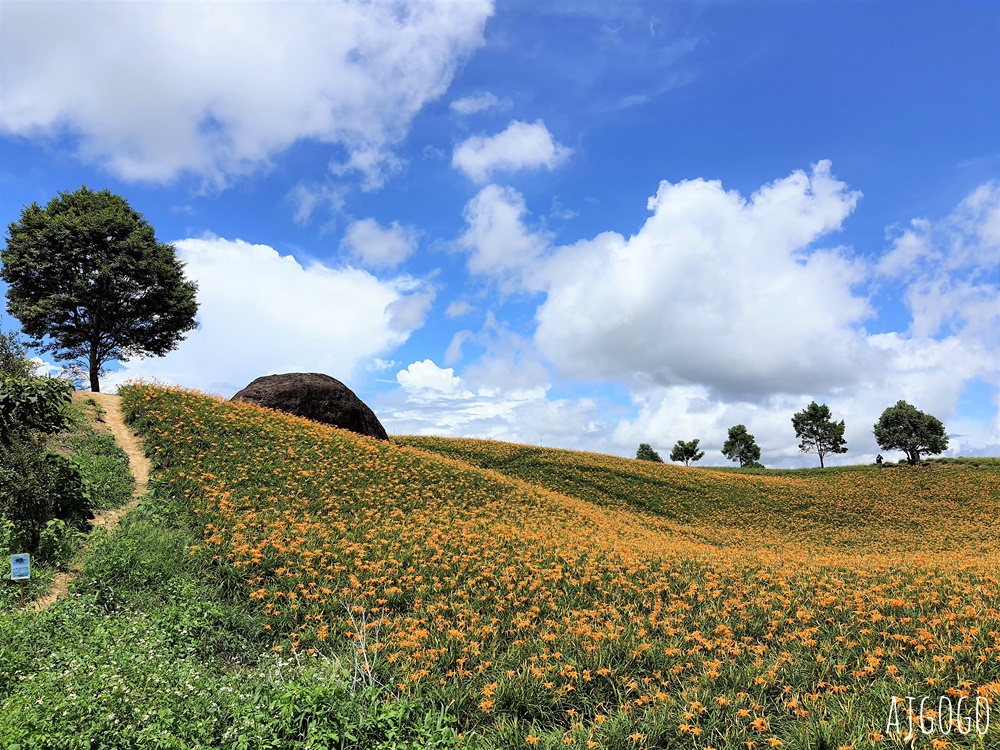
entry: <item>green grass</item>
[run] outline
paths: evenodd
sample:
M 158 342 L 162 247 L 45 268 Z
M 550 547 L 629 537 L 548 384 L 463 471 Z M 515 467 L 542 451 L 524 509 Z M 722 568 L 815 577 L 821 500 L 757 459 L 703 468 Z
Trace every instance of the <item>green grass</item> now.
M 94 421 L 103 409 L 75 400 L 68 406 L 69 430 L 50 436 L 46 442 L 47 449 L 68 458 L 80 471 L 93 509 L 99 511 L 122 506 L 130 500 L 134 486 L 127 456 L 111 436 L 95 428 Z M 49 588 L 58 571 L 73 564 L 71 548 L 80 546 L 82 538 L 70 530 L 72 538 L 67 541 L 69 551 L 63 560 L 47 561 L 37 554 L 32 558 L 31 577 L 25 586 L 24 593 L 29 601 L 43 595 Z M 14 608 L 20 605 L 20 585 L 4 579 L 0 584 L 0 611 Z M 11 549 L 0 538 L 0 557 L 6 565 L 7 555 L 22 551 Z
M 67 597 L 45 612 L 13 612 L 0 617 L 0 748 L 7 750 L 82 748 L 266 748 L 294 750 L 309 748 L 443 748 L 455 745 L 450 717 L 440 712 L 428 712 L 410 701 L 387 701 L 383 690 L 368 686 L 351 689 L 346 664 L 322 657 L 283 658 L 271 651 L 271 638 L 259 619 L 212 566 L 187 554 L 201 536 L 185 523 L 186 514 L 162 486 L 111 534 L 97 533 L 82 574 Z
M 603 507 L 638 511 L 652 518 L 651 523 L 668 522 L 686 527 L 690 534 L 726 543 L 752 531 L 776 545 L 788 542 L 824 548 L 862 549 L 880 546 L 887 549 L 939 551 L 963 548 L 970 536 L 991 544 L 999 540 L 996 528 L 985 521 L 993 516 L 1000 493 L 1000 459 L 958 459 L 936 461 L 918 467 L 862 465 L 788 470 L 736 469 L 728 467 L 688 467 L 618 457 L 484 440 L 411 436 L 393 438 L 396 443 L 451 458 Z
M 249 606 L 227 571 L 189 552 L 201 539 L 201 530 L 191 524 L 191 512 L 166 483 L 153 481 L 151 491 L 114 532 L 94 531 L 80 575 L 71 585 L 70 594 L 42 612 L 16 610 L 15 586 L 6 585 L 0 619 L 0 750 L 195 748 L 241 748 L 245 750 L 303 750 L 313 748 L 422 750 L 455 746 L 454 720 L 441 710 L 431 711 L 411 701 L 390 699 L 379 686 L 351 684 L 351 661 L 317 656 L 282 657 L 272 650 L 274 636 L 265 629 L 260 612 Z M 81 459 L 108 505 L 119 501 L 132 486 L 119 477 L 124 454 L 88 426 L 88 414 L 77 408 L 73 432 L 56 437 L 52 447 Z M 42 594 L 55 571 L 34 567 L 28 596 Z
M 380 443 L 200 397 L 153 392 L 149 404 L 132 394 L 156 469 L 148 495 L 113 533 L 96 532 L 72 592 L 47 611 L 0 613 L 0 750 L 35 748 L 398 748 L 524 748 L 530 736 L 546 749 L 595 738 L 601 748 L 729 748 L 773 734 L 795 750 L 907 746 L 868 739 L 886 720 L 880 712 L 894 691 L 924 689 L 927 678 L 940 690 L 997 683 L 999 595 L 994 575 L 974 557 L 998 552 L 998 531 L 982 521 L 996 517 L 1000 460 L 949 461 L 879 472 L 872 467 L 749 473 L 643 463 L 621 458 L 485 441 L 406 438 Z M 344 596 L 362 602 L 369 586 L 385 597 L 398 636 L 429 631 L 422 646 L 393 641 L 397 679 L 425 663 L 430 674 L 410 693 L 354 679 L 358 646 L 341 632 Z M 96 474 L 111 477 L 121 468 L 106 442 L 82 428 L 63 445 L 85 446 Z M 307 607 L 333 625 L 330 638 L 290 655 L 289 629 L 304 626 Z M 664 559 L 626 552 L 645 525 L 664 534 Z M 766 734 L 753 731 L 736 712 L 758 704 L 772 725 Z M 947 555 L 896 565 L 890 556 L 946 550 L 961 549 L 962 568 Z M 877 549 L 814 564 L 805 553 L 853 549 L 876 540 Z M 896 683 L 883 671 L 864 672 L 878 648 L 906 679 Z M 798 546 L 793 563 L 768 555 L 772 542 Z M 305 597 L 325 584 L 335 590 L 326 611 Z M 265 586 L 281 593 L 281 615 L 254 594 Z M 716 554 L 690 556 L 681 542 L 689 537 Z M 992 737 L 958 739 L 953 746 L 988 748 Z M 602 534 L 618 539 L 622 552 L 590 544 Z M 701 739 L 677 731 L 681 723 L 705 727 Z M 489 684 L 496 704 L 487 715 L 479 710 Z M 791 699 L 811 710 L 805 721 L 791 715 Z M 419 649 L 425 662 L 407 662 L 409 649 Z M 466 678 L 453 674 L 468 658 Z M 621 523 L 637 534 L 618 537 Z M 268 559 L 255 563 L 251 546 Z

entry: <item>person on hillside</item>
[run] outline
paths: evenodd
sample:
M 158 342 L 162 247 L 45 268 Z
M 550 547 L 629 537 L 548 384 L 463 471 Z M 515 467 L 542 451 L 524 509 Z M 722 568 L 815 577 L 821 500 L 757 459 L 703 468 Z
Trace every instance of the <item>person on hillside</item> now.
M 878 454 L 876 458 L 876 463 L 879 470 L 881 470 L 883 465 L 883 458 L 881 454 Z

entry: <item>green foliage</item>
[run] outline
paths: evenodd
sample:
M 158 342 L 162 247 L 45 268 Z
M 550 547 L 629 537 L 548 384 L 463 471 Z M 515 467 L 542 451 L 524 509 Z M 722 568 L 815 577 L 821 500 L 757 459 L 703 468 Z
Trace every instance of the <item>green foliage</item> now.
M 89 494 L 78 471 L 66 458 L 46 451 L 44 443 L 39 436 L 26 436 L 17 439 L 0 452 L 0 515 L 14 523 L 27 546 L 26 552 L 37 549 L 42 531 L 51 519 L 60 519 L 72 528 L 82 530 L 87 528 L 91 517 Z
M 728 432 L 728 440 L 723 444 L 722 452 L 728 459 L 734 461 L 738 460 L 741 468 L 753 462 L 760 461 L 761 451 L 752 434 L 748 433 L 746 426 L 741 424 L 730 428 Z
M 212 562 L 187 554 L 201 534 L 185 525 L 177 499 L 163 483 L 113 534 L 98 532 L 72 596 L 62 599 L 48 611 L 0 615 L 0 748 L 97 748 L 120 749 L 217 747 L 270 750 L 304 750 L 311 748 L 407 750 L 452 748 L 458 744 L 453 720 L 445 710 L 395 698 L 378 687 L 351 691 L 344 669 L 336 659 L 304 655 L 291 659 L 276 656 L 259 619 L 243 602 L 230 597 Z
M 5 377 L 19 379 L 31 377 L 34 371 L 34 366 L 28 358 L 25 346 L 15 333 L 6 334 L 0 331 L 0 377 Z
M 944 426 L 937 418 L 918 410 L 904 400 L 900 400 L 895 405 L 886 409 L 874 427 L 874 435 L 879 446 L 885 450 L 899 450 L 905 452 L 908 462 L 912 465 L 919 463 L 921 454 L 938 454 L 947 449 L 948 441 Z
M 649 461 L 663 463 L 662 459 L 656 451 L 654 451 L 648 443 L 641 443 L 636 454 L 636 459 L 639 460 Z
M 156 241 L 153 228 L 124 199 L 105 190 L 96 193 L 83 187 L 75 192 L 62 192 L 42 209 L 36 202 L 22 209 L 20 220 L 9 225 L 6 247 L 0 251 L 0 278 L 7 283 L 8 310 L 21 322 L 25 332 L 42 351 L 52 352 L 57 360 L 75 363 L 89 371 L 91 390 L 98 391 L 101 368 L 110 361 L 125 361 L 137 356 L 161 356 L 175 348 L 184 333 L 195 328 L 196 285 L 183 277 L 183 265 L 177 260 L 174 246 Z
M 673 449 L 670 455 L 670 460 L 676 462 L 683 461 L 686 466 L 692 461 L 697 461 L 704 457 L 704 451 L 699 451 L 699 438 L 688 442 L 682 440 L 678 440 Z
M 796 436 L 800 441 L 799 449 L 803 452 L 814 452 L 819 455 L 821 469 L 824 465 L 824 456 L 831 453 L 842 454 L 848 451 L 844 437 L 845 423 L 842 419 L 838 424 L 832 420 L 830 409 L 827 405 L 819 405 L 813 400 L 804 410 L 795 413 L 791 419 Z
M 0 376 L 0 444 L 9 445 L 16 437 L 25 435 L 30 429 L 46 433 L 54 433 L 67 427 L 67 407 L 71 401 L 72 384 L 67 381 L 51 378 L 10 378 Z
M 82 535 L 80 531 L 68 525 L 61 519 L 50 519 L 40 533 L 37 553 L 40 560 L 56 567 L 62 567 L 70 561 L 82 542 Z
M 0 519 L 13 527 L 19 551 L 37 551 L 58 567 L 68 560 L 67 551 L 76 545 L 77 532 L 88 529 L 93 508 L 116 508 L 129 500 L 134 484 L 126 456 L 110 436 L 83 426 L 81 411 L 70 400 L 71 386 L 65 381 L 46 378 L 32 378 L 25 380 L 0 379 L 0 406 L 4 409 L 2 422 L 6 444 L 0 452 Z M 42 433 L 69 426 L 77 431 L 45 439 Z
M 8 557 L 10 555 L 24 551 L 27 547 L 27 541 L 24 534 L 20 530 L 11 520 L 0 516 L 0 559 Z
M 68 442 L 71 453 L 70 460 L 79 472 L 91 500 L 92 508 L 101 510 L 119 507 L 125 504 L 130 500 L 134 486 L 134 481 L 126 454 L 118 447 L 111 435 L 90 430 L 85 430 L 71 438 Z

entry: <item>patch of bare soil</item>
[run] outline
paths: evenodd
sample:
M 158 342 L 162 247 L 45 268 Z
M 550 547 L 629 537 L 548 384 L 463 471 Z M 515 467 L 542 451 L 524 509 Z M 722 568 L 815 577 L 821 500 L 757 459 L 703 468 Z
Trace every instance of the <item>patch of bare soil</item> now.
M 94 529 L 102 528 L 110 532 L 119 524 L 123 516 L 136 506 L 147 488 L 150 465 L 139 439 L 125 425 L 117 395 L 83 391 L 74 393 L 74 399 L 85 401 L 92 398 L 104 411 L 100 420 L 127 455 L 135 483 L 132 500 L 124 506 L 96 513 L 92 523 Z M 33 602 L 30 606 L 36 610 L 45 609 L 67 593 L 69 584 L 80 572 L 80 562 L 75 562 L 67 572 L 58 573 L 48 593 Z M 77 561 L 82 559 L 83 555 L 77 555 Z M 84 543 L 84 551 L 88 545 Z

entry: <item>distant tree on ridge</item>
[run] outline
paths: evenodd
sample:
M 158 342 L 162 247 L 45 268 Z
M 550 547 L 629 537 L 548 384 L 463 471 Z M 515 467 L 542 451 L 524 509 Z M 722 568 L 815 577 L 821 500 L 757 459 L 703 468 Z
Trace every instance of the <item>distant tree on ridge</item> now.
M 759 462 L 761 451 L 752 434 L 748 433 L 746 426 L 739 423 L 728 430 L 728 438 L 722 447 L 722 453 L 730 460 L 739 462 L 741 468 L 752 463 Z
M 800 441 L 799 449 L 803 452 L 815 452 L 819 456 L 821 468 L 824 468 L 824 456 L 829 453 L 840 454 L 848 452 L 844 438 L 845 423 L 842 419 L 839 423 L 833 421 L 829 407 L 825 404 L 819 405 L 813 400 L 804 410 L 795 413 L 791 419 L 796 436 Z
M 884 450 L 899 450 L 905 452 L 908 462 L 912 465 L 919 463 L 921 453 L 938 454 L 947 449 L 948 441 L 944 426 L 937 418 L 918 410 L 903 400 L 899 400 L 896 405 L 885 409 L 873 430 L 878 445 Z
M 648 443 L 641 443 L 636 454 L 636 459 L 641 460 L 663 463 L 662 459 L 656 451 L 654 451 Z
M 677 462 L 683 461 L 687 467 L 690 461 L 697 461 L 704 457 L 705 453 L 698 450 L 700 439 L 695 439 L 688 442 L 682 440 L 678 440 L 673 449 L 670 455 L 670 460 Z

